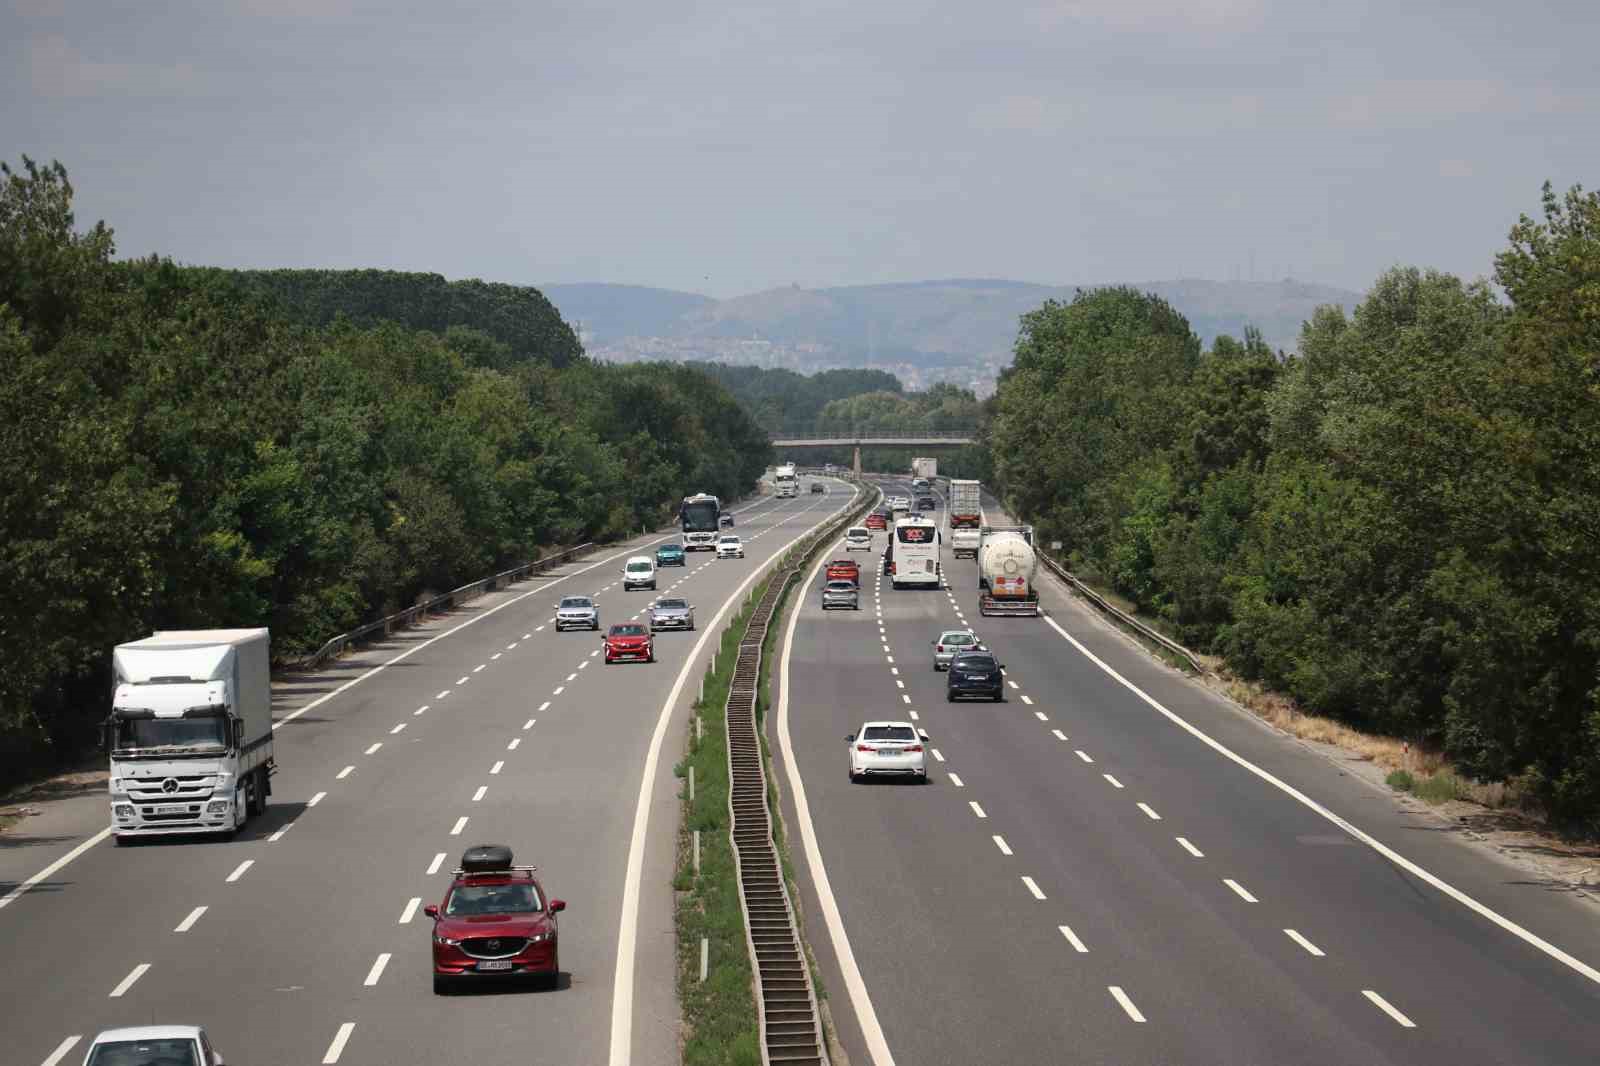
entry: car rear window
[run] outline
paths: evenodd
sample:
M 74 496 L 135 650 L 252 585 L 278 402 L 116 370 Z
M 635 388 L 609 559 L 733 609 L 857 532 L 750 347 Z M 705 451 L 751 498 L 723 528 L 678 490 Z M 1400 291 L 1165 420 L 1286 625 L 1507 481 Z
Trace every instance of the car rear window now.
M 116 1041 L 96 1046 L 88 1061 L 88 1066 L 145 1066 L 152 1063 L 159 1063 L 163 1066 L 199 1066 L 194 1040 L 186 1038 L 163 1038 L 131 1041 Z
M 832 591 L 854 591 L 856 586 L 849 581 L 841 580 L 835 580 L 828 583 L 827 588 Z
M 867 726 L 861 738 L 865 740 L 894 741 L 913 741 L 917 739 L 914 729 L 907 726 Z
M 971 634 L 963 632 L 946 633 L 940 638 L 940 643 L 951 645 L 968 645 L 975 644 L 976 640 Z
M 991 655 L 970 653 L 959 656 L 955 661 L 956 665 L 966 668 L 975 669 L 993 669 L 996 664 Z
M 615 636 L 640 636 L 645 635 L 645 628 L 642 624 L 621 624 L 612 626 L 610 630 L 610 635 Z

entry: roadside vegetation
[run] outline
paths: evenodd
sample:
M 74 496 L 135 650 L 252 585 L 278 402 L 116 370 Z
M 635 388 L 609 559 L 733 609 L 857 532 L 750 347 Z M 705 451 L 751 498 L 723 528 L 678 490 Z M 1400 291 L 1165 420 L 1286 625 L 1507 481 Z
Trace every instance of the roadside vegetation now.
M 549 303 L 533 289 L 381 271 L 234 271 L 186 267 L 161 258 L 117 262 L 110 228 L 76 226 L 66 171 L 25 161 L 0 179 L 0 504 L 0 785 L 51 770 L 82 752 L 104 712 L 110 647 L 158 628 L 270 626 L 276 656 L 294 656 L 361 622 L 559 546 L 611 538 L 663 521 L 683 495 L 697 490 L 734 498 L 750 490 L 769 459 L 764 433 L 724 389 L 692 366 L 592 364 Z
M 1394 268 L 1377 279 L 1354 314 L 1323 307 L 1304 325 L 1298 355 L 1273 352 L 1254 334 L 1218 338 L 1207 352 L 1182 316 L 1159 298 L 1122 287 L 1086 291 L 1023 316 L 1014 365 L 1001 378 L 988 431 L 996 482 L 1012 509 L 1039 525 L 1041 541 L 1062 540 L 1072 566 L 1094 574 L 1193 648 L 1219 657 L 1242 684 L 1265 687 L 1362 734 L 1397 738 L 1449 765 L 1438 773 L 1398 766 L 1432 796 L 1492 787 L 1536 806 L 1568 831 L 1600 832 L 1600 410 L 1594 386 L 1600 331 L 1600 197 L 1577 188 L 1562 196 L 1546 187 L 1540 219 L 1522 217 L 1494 264 L 1493 284 L 1412 268 Z

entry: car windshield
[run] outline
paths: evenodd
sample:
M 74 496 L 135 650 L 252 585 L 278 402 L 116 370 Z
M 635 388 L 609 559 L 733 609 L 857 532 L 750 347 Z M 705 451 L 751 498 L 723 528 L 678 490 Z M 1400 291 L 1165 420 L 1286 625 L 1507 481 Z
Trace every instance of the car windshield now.
M 88 1060 L 87 1066 L 200 1066 L 195 1040 L 187 1038 L 163 1038 L 146 1040 L 115 1041 L 95 1046 Z
M 466 916 L 539 912 L 543 908 L 537 890 L 532 883 L 503 883 L 499 884 L 471 884 L 459 885 L 453 890 L 444 913 L 451 916 Z
M 588 608 L 592 606 L 591 601 L 585 597 L 564 597 L 559 605 L 563 609 L 584 608 Z
M 739 544 L 739 539 L 735 536 L 730 535 L 721 537 L 721 543 L 726 544 Z
M 977 643 L 976 639 L 972 634 L 962 631 L 943 633 L 939 642 L 943 644 L 960 646 L 971 645 Z
M 631 572 L 648 572 L 651 568 L 652 564 L 646 560 L 627 563 L 627 569 Z
M 862 527 L 854 527 L 847 532 L 847 539 L 857 539 L 868 536 L 868 531 Z
M 867 726 L 864 730 L 860 739 L 866 740 L 889 741 L 912 741 L 917 739 L 915 731 L 911 726 L 904 726 L 892 725 L 890 726 Z
M 645 634 L 645 627 L 640 624 L 621 624 L 612 626 L 609 632 L 610 636 L 641 636 Z
M 687 607 L 686 601 L 679 599 L 661 599 L 656 605 L 658 609 L 673 610 L 679 610 Z

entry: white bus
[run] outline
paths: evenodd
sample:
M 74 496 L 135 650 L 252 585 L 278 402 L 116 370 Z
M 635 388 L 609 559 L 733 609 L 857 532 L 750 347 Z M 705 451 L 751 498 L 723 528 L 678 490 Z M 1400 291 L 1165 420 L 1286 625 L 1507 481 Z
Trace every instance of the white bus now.
M 940 579 L 939 560 L 940 536 L 938 526 L 932 519 L 919 515 L 909 515 L 895 521 L 890 538 L 893 588 L 916 587 L 937 587 Z

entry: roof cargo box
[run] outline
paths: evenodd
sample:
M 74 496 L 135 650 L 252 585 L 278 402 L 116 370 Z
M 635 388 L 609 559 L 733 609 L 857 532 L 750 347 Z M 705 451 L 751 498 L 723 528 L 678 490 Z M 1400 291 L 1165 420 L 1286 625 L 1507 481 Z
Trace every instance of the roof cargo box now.
M 513 863 L 513 853 L 509 847 L 501 845 L 478 845 L 467 848 L 461 859 L 461 869 L 466 872 L 481 872 L 510 871 Z

